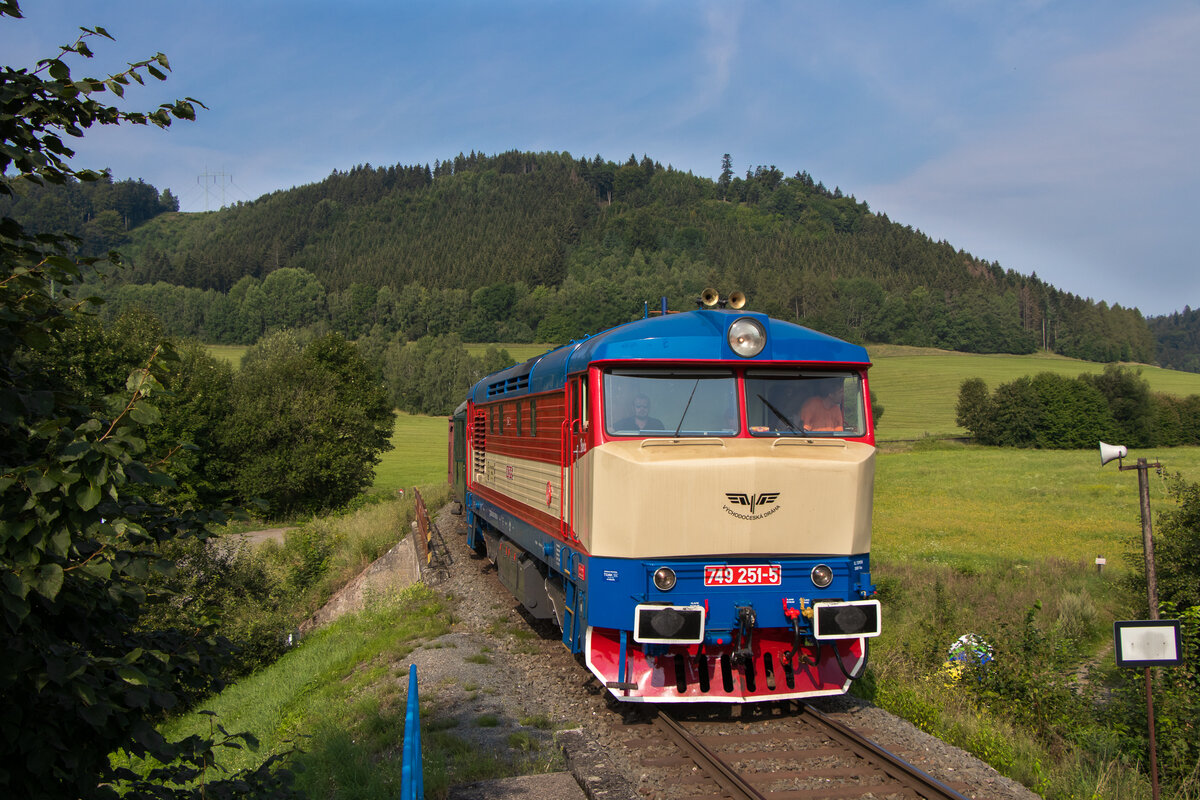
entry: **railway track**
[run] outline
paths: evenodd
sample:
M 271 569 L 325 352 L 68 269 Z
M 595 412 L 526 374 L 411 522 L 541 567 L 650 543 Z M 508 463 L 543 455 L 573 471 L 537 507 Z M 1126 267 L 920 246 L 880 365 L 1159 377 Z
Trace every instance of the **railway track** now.
M 967 800 L 963 795 L 809 706 L 797 702 L 751 725 L 725 720 L 697 719 L 677 720 L 661 710 L 652 718 L 649 732 L 629 744 L 642 750 L 640 762 L 657 775 L 654 796 L 668 800 L 700 800 L 704 798 L 729 798 L 740 800 L 842 800 L 846 798 L 923 798 L 927 800 Z

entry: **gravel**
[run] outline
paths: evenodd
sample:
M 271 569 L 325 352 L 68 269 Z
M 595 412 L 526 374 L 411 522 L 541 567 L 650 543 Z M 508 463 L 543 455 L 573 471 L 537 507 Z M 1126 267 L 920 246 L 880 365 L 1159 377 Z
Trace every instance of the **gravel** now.
M 422 645 L 409 659 L 417 668 L 425 724 L 445 727 L 478 748 L 512 764 L 516 772 L 562 768 L 562 763 L 548 756 L 563 747 L 572 771 L 591 797 L 662 797 L 667 791 L 636 761 L 637 753 L 624 745 L 647 719 L 644 706 L 616 702 L 562 644 L 554 623 L 530 619 L 498 580 L 490 562 L 470 551 L 465 542 L 465 518 L 448 513 L 449 505 L 437 516 L 436 527 L 444 542 L 445 569 L 434 572 L 428 580 L 433 588 L 448 595 L 455 618 L 451 633 Z M 852 696 L 816 701 L 813 705 L 849 727 L 864 731 L 873 741 L 972 798 L 1031 800 L 1038 797 L 969 754 L 922 732 L 909 723 Z

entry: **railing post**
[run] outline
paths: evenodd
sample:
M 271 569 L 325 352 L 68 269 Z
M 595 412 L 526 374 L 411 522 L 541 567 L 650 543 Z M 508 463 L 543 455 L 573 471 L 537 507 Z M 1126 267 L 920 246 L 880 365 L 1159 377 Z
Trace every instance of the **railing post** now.
M 420 737 L 419 703 L 416 665 L 411 663 L 404 736 L 400 800 L 424 800 L 422 759 Z

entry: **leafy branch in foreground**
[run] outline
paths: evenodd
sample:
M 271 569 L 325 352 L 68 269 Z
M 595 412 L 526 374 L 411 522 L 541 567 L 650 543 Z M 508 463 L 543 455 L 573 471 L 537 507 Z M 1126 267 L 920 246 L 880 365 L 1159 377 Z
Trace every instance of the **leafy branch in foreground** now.
M 173 355 L 165 348 L 129 375 L 127 400 L 111 415 L 103 404 L 89 402 L 55 371 L 43 369 L 67 334 L 85 318 L 85 301 L 72 297 L 84 275 L 95 272 L 101 260 L 66 258 L 69 240 L 52 234 L 29 235 L 12 219 L 0 220 L 0 627 L 0 702 L 5 710 L 0 745 L 7 757 L 0 767 L 0 795 L 15 797 L 157 797 L 287 795 L 291 776 L 272 759 L 253 772 L 191 787 L 206 776 L 212 747 L 239 745 L 238 737 L 167 742 L 154 725 L 184 698 L 213 688 L 229 645 L 205 630 L 139 627 L 144 580 L 153 572 L 169 572 L 174 565 L 156 554 L 156 547 L 173 539 L 206 539 L 208 525 L 226 519 L 222 511 L 180 511 L 152 502 L 154 487 L 170 483 L 169 475 L 145 463 L 144 427 L 158 421 L 151 401 L 161 390 L 159 369 Z M 150 123 L 166 127 L 172 119 L 194 117 L 194 101 L 178 101 L 148 113 L 120 111 L 91 97 L 142 80 L 141 73 L 164 78 L 165 57 L 130 65 L 129 70 L 104 80 L 72 81 L 63 56 L 91 57 L 87 38 L 109 34 L 97 27 L 32 72 L 3 67 L 0 76 L 0 194 L 12 194 L 13 180 L 58 182 L 90 175 L 71 166 L 63 136 L 80 136 L 91 124 Z M 113 764 L 109 756 L 120 751 L 167 765 L 143 777 Z M 0 16 L 20 17 L 17 3 L 0 1 Z
M 97 180 L 101 174 L 91 170 L 73 168 L 67 162 L 75 153 L 63 141 L 62 134 L 79 139 L 92 125 L 152 124 L 162 128 L 169 127 L 174 119 L 195 120 L 196 106 L 205 107 L 200 101 L 190 97 L 163 104 L 153 111 L 126 111 L 104 103 L 94 96 L 108 91 L 120 98 L 131 82 L 145 84 L 143 73 L 157 80 L 165 80 L 170 67 L 166 56 L 158 52 L 153 58 L 128 64 L 128 69 L 101 79 L 90 77 L 74 80 L 64 58 L 72 55 L 88 58 L 93 56 L 87 41 L 95 36 L 114 39 L 103 27 L 81 28 L 82 34 L 71 44 L 61 46 L 58 57 L 41 60 L 33 71 L 5 66 L 0 73 L 0 151 L 0 173 L 6 174 L 15 166 L 16 176 L 40 185 L 44 182 L 63 183 L 69 176 L 81 180 Z M 17 3 L 0 3 L 0 16 L 21 17 Z M 7 176 L 0 184 L 0 193 L 12 195 Z

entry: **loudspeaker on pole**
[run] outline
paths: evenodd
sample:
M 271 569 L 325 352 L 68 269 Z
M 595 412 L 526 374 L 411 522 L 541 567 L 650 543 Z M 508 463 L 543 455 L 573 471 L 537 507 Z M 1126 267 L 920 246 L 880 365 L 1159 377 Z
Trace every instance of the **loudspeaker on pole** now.
M 1099 446 L 1102 466 L 1114 460 L 1122 459 L 1128 455 L 1126 446 L 1108 444 L 1100 441 Z

